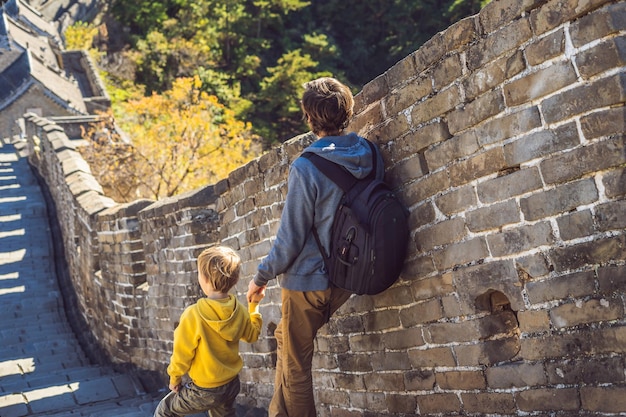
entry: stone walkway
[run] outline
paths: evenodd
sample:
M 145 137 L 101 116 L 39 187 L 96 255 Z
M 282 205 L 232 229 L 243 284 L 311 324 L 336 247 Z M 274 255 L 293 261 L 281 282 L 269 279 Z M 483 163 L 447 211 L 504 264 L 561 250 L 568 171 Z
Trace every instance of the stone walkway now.
M 111 369 L 90 365 L 69 325 L 63 309 L 63 303 L 54 270 L 51 247 L 51 238 L 44 198 L 26 158 L 18 158 L 12 145 L 0 142 L 0 308 L 3 316 L 0 322 L 0 417 L 43 416 L 55 417 L 76 416 L 107 417 L 150 417 L 159 399 L 147 394 L 138 380 L 132 376 L 116 373 Z

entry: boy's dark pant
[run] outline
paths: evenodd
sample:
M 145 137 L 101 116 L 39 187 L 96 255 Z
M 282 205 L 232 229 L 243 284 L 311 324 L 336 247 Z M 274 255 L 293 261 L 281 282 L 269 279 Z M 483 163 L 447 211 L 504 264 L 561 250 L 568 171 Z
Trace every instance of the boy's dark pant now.
M 235 417 L 235 411 L 234 403 L 240 390 L 240 381 L 238 375 L 234 380 L 222 386 L 215 388 L 200 388 L 191 382 L 181 387 L 178 393 L 172 391 L 161 400 L 155 412 L 154 417 L 178 417 L 187 415 L 200 413 L 208 411 L 209 417 Z

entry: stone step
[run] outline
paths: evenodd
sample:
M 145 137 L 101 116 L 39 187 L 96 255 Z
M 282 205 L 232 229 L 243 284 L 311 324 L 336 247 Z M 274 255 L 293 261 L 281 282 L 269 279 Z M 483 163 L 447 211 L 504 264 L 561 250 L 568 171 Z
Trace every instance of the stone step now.
M 26 389 L 18 393 L 0 394 L 0 409 L 3 417 L 74 415 L 86 416 L 104 412 L 121 412 L 125 410 L 135 412 L 139 415 L 150 415 L 153 409 L 147 412 L 141 406 L 149 404 L 146 408 L 151 408 L 156 399 L 154 395 L 146 394 L 140 382 L 132 376 L 128 375 L 111 374 L 106 376 L 98 376 L 91 379 L 70 380 L 56 382 L 52 379 L 40 386 Z

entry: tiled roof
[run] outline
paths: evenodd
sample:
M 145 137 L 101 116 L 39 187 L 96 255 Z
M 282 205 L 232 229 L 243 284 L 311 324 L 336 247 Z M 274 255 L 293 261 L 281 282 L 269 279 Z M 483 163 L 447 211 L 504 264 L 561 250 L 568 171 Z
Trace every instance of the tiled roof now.
M 15 48 L 10 50 L 0 49 L 0 102 L 2 102 L 18 91 L 20 86 L 24 85 L 29 79 L 29 70 L 28 55 L 26 51 Z
M 24 90 L 23 86 L 37 82 L 44 88 L 44 94 L 57 103 L 73 113 L 86 114 L 87 112 L 83 94 L 76 79 L 67 73 L 62 64 L 62 53 L 54 26 L 45 21 L 38 13 L 19 0 L 9 0 L 0 9 L 0 107 L 18 97 Z
M 39 59 L 34 57 L 31 61 L 31 76 L 38 81 L 49 90 L 49 96 L 63 106 L 69 109 L 83 114 L 87 113 L 83 96 L 77 83 L 73 80 L 68 79 L 65 75 L 63 71 L 59 69 L 55 70 Z
M 44 19 L 41 13 L 36 10 L 23 1 L 15 0 L 9 0 L 3 6 L 9 16 L 11 16 L 14 20 L 19 21 L 28 26 L 42 35 L 46 35 L 56 39 L 60 39 L 59 33 L 53 24 Z

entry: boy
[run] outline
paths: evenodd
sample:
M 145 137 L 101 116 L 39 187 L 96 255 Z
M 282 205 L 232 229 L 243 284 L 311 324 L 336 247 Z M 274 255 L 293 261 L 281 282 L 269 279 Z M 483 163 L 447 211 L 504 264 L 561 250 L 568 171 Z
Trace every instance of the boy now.
M 260 291 L 250 298 L 248 310 L 239 303 L 235 296 L 227 293 L 238 283 L 241 261 L 235 250 L 227 247 L 219 246 L 204 250 L 198 257 L 198 281 L 203 292 L 206 296 L 193 305 L 187 307 L 181 316 L 179 325 L 174 332 L 174 345 L 170 363 L 167 369 L 170 379 L 169 387 L 171 391 L 158 405 L 154 417 L 176 417 L 208 411 L 209 417 L 235 416 L 235 399 L 241 389 L 238 374 L 243 365 L 239 352 L 239 339 L 251 343 L 258 339 L 263 319 L 258 311 L 258 303 L 264 298 L 264 292 Z M 181 386 L 182 378 L 186 373 L 192 381 Z
M 288 190 L 276 238 L 267 257 L 262 260 L 254 278 L 250 281 L 247 296 L 250 301 L 259 291 L 263 292 L 268 281 L 282 274 L 281 285 L 282 317 L 276 328 L 277 358 L 274 392 L 269 408 L 269 417 L 316 417 L 312 380 L 312 359 L 316 334 L 338 308 L 350 297 L 351 293 L 332 285 L 329 281 L 321 254 L 311 230 L 314 225 L 328 254 L 330 232 L 336 208 L 343 194 L 342 190 L 316 168 L 310 160 L 296 157 L 290 168 L 288 179 Z M 324 77 L 306 83 L 301 103 L 305 119 L 318 139 L 306 149 L 342 166 L 356 178 L 365 178 L 373 169 L 372 151 L 365 139 L 354 133 L 343 133 L 353 113 L 354 98 L 348 87 L 333 78 Z M 383 178 L 384 166 L 380 153 L 376 151 L 378 159 L 376 177 Z

